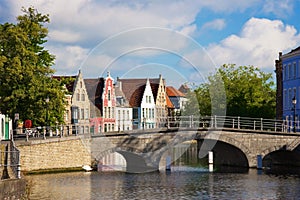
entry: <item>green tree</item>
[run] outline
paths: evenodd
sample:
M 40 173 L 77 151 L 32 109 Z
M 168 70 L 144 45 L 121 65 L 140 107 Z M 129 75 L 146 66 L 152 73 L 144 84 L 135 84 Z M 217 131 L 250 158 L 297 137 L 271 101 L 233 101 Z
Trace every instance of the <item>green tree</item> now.
M 19 113 L 20 120 L 32 119 L 34 125 L 46 125 L 46 116 L 48 116 L 49 124 L 58 123 L 63 122 L 63 116 L 65 108 L 63 85 L 57 80 L 50 78 L 54 71 L 51 67 L 54 63 L 55 57 L 46 50 L 43 45 L 47 40 L 48 29 L 43 25 L 50 22 L 48 15 L 43 15 L 31 7 L 27 9 L 23 8 L 24 14 L 17 17 L 17 24 L 8 23 L 0 24 L 0 109 L 3 114 L 6 114 L 13 119 L 15 113 Z M 49 103 L 45 101 L 49 97 Z
M 200 115 L 211 115 L 219 112 L 216 110 L 222 110 L 226 109 L 226 114 L 229 116 L 259 117 L 266 118 L 275 118 L 275 112 L 276 100 L 275 98 L 276 92 L 274 88 L 274 84 L 271 73 L 265 73 L 256 67 L 250 66 L 237 66 L 233 64 L 228 65 L 224 65 L 217 69 L 215 74 L 210 75 L 208 78 L 208 82 L 200 85 L 195 91 L 198 100 L 197 105 L 199 108 Z M 219 83 L 219 77 L 222 78 L 223 85 Z M 223 100 L 218 100 L 226 97 L 226 105 Z M 222 87 L 224 88 L 225 94 L 222 94 Z

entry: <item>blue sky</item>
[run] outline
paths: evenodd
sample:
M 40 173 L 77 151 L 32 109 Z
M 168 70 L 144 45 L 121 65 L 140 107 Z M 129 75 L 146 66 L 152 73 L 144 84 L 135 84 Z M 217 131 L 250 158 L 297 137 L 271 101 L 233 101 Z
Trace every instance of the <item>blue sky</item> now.
M 213 72 L 215 68 L 223 64 L 233 63 L 239 65 L 254 65 L 266 72 L 274 73 L 274 63 L 280 51 L 286 53 L 300 45 L 300 11 L 300 0 L 175 0 L 154 1 L 88 0 L 35 0 L 31 1 L 17 0 L 1 0 L 0 5 L 0 23 L 9 22 L 15 22 L 16 16 L 21 14 L 21 7 L 34 6 L 40 12 L 50 15 L 49 34 L 48 41 L 45 46 L 52 54 L 56 55 L 55 67 L 57 75 L 75 75 L 81 68 L 86 78 L 103 76 L 108 69 L 113 77 L 158 77 L 161 73 L 166 79 L 168 85 L 178 86 L 184 82 L 197 84 L 203 82 L 209 73 Z

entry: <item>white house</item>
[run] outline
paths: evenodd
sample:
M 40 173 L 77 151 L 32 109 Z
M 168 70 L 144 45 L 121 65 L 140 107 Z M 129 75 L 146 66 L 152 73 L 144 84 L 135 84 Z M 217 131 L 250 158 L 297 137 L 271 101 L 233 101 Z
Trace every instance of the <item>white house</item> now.
M 147 80 L 142 98 L 142 100 L 140 106 L 140 112 L 141 110 L 140 118 L 142 127 L 139 128 L 142 128 L 147 129 L 152 128 L 156 128 L 156 105 L 154 99 L 154 95 L 153 95 L 149 79 L 147 79 Z
M 6 116 L 0 113 L 0 140 L 8 140 L 12 137 L 10 137 L 10 133 L 12 132 L 12 120 Z
M 116 104 L 116 109 L 115 116 L 116 122 L 115 131 L 121 131 L 128 130 L 132 130 L 132 109 L 129 104 L 128 100 L 126 99 L 125 95 L 122 90 L 122 82 L 117 82 L 117 83 L 115 86 Z

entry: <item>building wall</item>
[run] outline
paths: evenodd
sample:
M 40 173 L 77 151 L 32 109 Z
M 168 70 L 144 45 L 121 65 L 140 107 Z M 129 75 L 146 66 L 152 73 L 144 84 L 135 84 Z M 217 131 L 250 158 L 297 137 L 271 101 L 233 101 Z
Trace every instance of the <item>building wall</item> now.
M 279 55 L 279 59 L 275 61 L 275 65 L 276 79 L 276 114 L 276 118 L 277 120 L 281 120 L 283 116 L 283 90 L 282 73 L 283 69 L 282 62 L 282 52 L 280 52 Z
M 115 131 L 121 131 L 128 130 L 132 130 L 132 108 L 128 107 L 116 107 L 116 113 L 115 119 L 116 117 L 116 122 Z
M 105 80 L 104 88 L 102 96 L 103 102 L 103 131 L 106 132 L 114 131 L 115 130 L 116 122 L 115 118 L 116 106 L 116 99 L 114 85 L 114 79 L 111 77 L 109 71 Z
M 283 86 L 282 90 L 282 95 L 283 103 L 282 101 L 283 114 L 282 118 L 290 121 L 294 121 L 294 111 L 293 107 L 292 100 L 295 97 L 297 101 L 296 108 L 296 120 L 298 120 L 300 105 L 300 51 L 295 52 L 287 54 L 282 56 L 282 86 Z
M 72 106 L 78 107 L 78 111 L 77 115 L 78 119 L 78 123 L 74 124 L 76 125 L 76 132 L 79 134 L 84 134 L 89 133 L 90 129 L 89 127 L 89 123 L 90 113 L 89 115 L 90 109 L 90 104 L 87 92 L 83 78 L 81 73 L 79 70 L 79 73 L 75 82 L 74 85 L 73 93 L 71 103 L 72 101 Z
M 156 102 L 156 110 L 157 126 L 163 126 L 166 122 L 166 118 L 168 113 L 167 110 L 166 93 L 166 87 L 161 75 L 159 77 L 159 85 L 157 93 Z
M 156 128 L 156 119 L 157 115 L 156 112 L 156 107 L 153 94 L 151 88 L 149 80 L 147 80 L 147 81 L 143 95 L 143 97 L 141 103 L 141 110 L 139 121 L 140 121 L 139 128 L 141 129 Z
M 10 139 L 10 135 L 12 131 L 12 120 L 6 117 L 5 115 L 1 114 L 0 115 L 0 140 L 5 140 Z

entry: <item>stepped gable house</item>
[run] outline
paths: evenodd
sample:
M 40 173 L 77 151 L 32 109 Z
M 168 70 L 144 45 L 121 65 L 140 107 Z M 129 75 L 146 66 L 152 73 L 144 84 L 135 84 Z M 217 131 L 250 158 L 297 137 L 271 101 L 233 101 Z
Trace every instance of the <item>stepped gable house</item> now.
M 114 85 L 114 80 L 108 71 L 107 77 L 103 78 L 91 79 L 85 79 L 84 81 L 87 86 L 88 96 L 90 100 L 91 106 L 90 122 L 91 128 L 92 133 L 96 133 L 105 132 L 115 131 L 115 125 L 116 121 L 115 119 L 116 99 Z
M 72 133 L 75 134 L 84 134 L 89 133 L 89 115 L 90 107 L 89 100 L 81 71 L 79 69 L 79 72 L 77 76 L 52 76 L 52 78 L 54 78 L 58 80 L 61 80 L 65 78 L 70 78 L 70 83 L 65 86 L 69 93 L 66 97 L 66 99 L 68 103 L 66 110 L 65 117 L 66 130 L 63 130 L 68 134 Z

